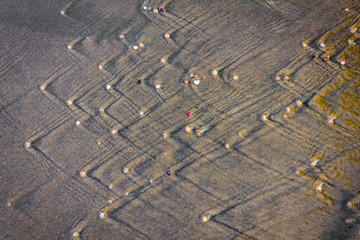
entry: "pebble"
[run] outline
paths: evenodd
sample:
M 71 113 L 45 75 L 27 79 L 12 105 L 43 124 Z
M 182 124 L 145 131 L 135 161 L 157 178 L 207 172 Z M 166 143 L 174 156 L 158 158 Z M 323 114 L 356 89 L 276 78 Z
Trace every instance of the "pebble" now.
M 319 159 L 316 159 L 312 161 L 311 160 L 310 165 L 312 167 L 316 167 L 318 162 L 319 162 Z
M 30 148 L 31 147 L 31 143 L 32 142 L 29 141 L 25 142 L 24 147 L 26 148 Z
M 202 216 L 201 221 L 202 219 L 203 224 L 204 223 L 209 221 L 209 217 L 207 216 Z
M 188 125 L 187 127 L 186 125 L 185 130 L 187 133 L 191 133 L 192 131 L 192 130 Z
M 322 182 L 315 187 L 316 191 L 317 191 L 321 192 L 323 189 L 324 182 Z
M 118 134 L 117 133 L 118 130 L 116 129 L 112 129 L 111 132 L 112 135 Z
M 226 143 L 225 146 L 226 149 L 231 149 L 233 147 L 228 143 Z
M 297 100 L 296 103 L 296 104 L 298 107 L 302 107 L 303 106 L 303 102 L 301 100 Z
M 334 118 L 328 118 L 327 121 L 329 125 L 330 123 L 330 125 L 334 123 Z

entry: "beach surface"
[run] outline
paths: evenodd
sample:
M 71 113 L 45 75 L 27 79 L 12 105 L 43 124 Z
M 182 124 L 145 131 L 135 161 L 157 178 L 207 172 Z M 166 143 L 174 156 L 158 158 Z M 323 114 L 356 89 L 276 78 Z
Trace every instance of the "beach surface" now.
M 353 0 L 303 0 L 243 0 L 216 1 L 164 0 L 145 1 L 121 0 L 5 0 L 0 3 L 0 239 L 214 239 L 354 240 L 360 237 L 360 2 Z

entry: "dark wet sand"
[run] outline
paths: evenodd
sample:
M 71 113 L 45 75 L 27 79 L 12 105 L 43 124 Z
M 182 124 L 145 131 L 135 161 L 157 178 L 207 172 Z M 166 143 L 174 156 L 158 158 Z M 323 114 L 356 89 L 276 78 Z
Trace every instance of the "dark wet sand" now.
M 360 30 L 360 4 L 356 1 L 279 1 L 275 0 L 229 1 L 101 1 L 89 0 L 67 1 L 42 1 L 6 0 L 0 2 L 0 212 L 0 239 L 283 239 L 360 239 L 360 147 Z

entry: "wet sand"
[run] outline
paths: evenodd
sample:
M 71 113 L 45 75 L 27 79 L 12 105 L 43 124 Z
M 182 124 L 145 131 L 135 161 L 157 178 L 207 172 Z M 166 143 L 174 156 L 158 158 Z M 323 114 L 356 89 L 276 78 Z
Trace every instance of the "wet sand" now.
M 39 1 L 8 0 L 0 2 L 0 132 L 1 136 L 0 161 L 0 239 L 323 239 L 360 239 L 360 146 L 360 95 L 360 4 L 356 1 L 279 1 L 271 0 L 231 1 Z

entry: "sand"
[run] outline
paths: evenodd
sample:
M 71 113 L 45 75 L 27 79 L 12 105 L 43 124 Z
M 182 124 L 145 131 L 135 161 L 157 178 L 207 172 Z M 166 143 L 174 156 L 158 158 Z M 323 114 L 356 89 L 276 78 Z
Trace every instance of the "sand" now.
M 359 239 L 360 167 L 360 102 L 359 98 L 360 76 L 360 4 L 356 1 L 278 1 L 274 0 L 230 1 L 108 1 L 104 0 L 44 1 L 5 0 L 0 3 L 0 187 L 0 239 L 277 239 Z

